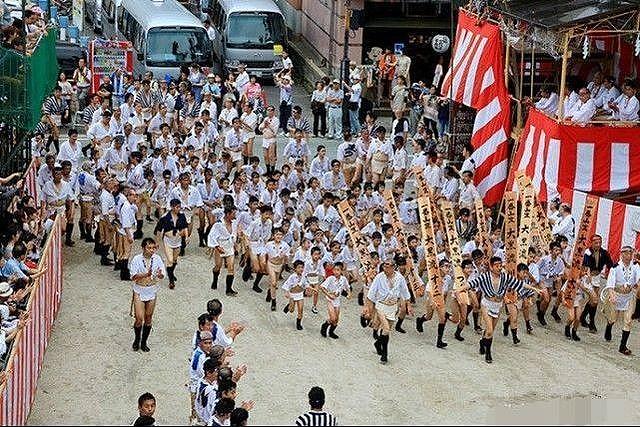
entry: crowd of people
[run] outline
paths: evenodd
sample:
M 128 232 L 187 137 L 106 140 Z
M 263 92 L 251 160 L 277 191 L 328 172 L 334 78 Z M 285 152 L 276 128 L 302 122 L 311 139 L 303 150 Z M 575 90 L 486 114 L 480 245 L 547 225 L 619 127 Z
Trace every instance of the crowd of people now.
M 619 85 L 614 77 L 605 75 L 602 71 L 597 71 L 591 80 L 585 85 L 572 78 L 568 80 L 562 99 L 563 118 L 566 122 L 581 124 L 599 122 L 622 122 L 632 124 L 637 124 L 640 105 L 637 95 L 638 86 L 636 79 L 626 78 Z M 552 117 L 557 117 L 560 99 L 556 90 L 550 86 L 544 86 L 540 91 L 536 99 L 525 99 L 524 103 Z
M 362 308 L 361 325 L 372 329 L 375 349 L 383 365 L 388 362 L 390 332 L 406 333 L 402 321 L 413 315 L 418 333 L 436 314 L 436 346 L 444 350 L 446 323 L 455 325 L 454 338 L 462 343 L 467 324 L 481 335 L 479 352 L 491 364 L 494 332 L 503 313 L 507 314 L 502 331 L 517 346 L 519 316 L 524 318 L 527 333 L 533 333 L 531 315 L 535 307 L 538 323 L 545 327 L 547 310 L 559 322 L 575 230 L 570 207 L 550 205 L 549 218 L 555 238 L 547 247 L 532 243 L 526 263 L 507 273 L 502 229 L 496 225 L 497 211 L 487 208 L 477 209 L 478 192 L 473 183 L 475 166 L 472 146 L 463 147 L 464 163 L 458 168 L 446 162 L 438 136 L 447 131 L 437 112 L 436 85 L 411 87 L 403 98 L 392 95 L 408 83 L 401 74 L 388 83 L 395 115 L 389 128 L 370 111 L 362 114 L 362 75 L 354 70 L 345 82 L 330 79 L 318 83 L 311 97 L 311 112 L 293 103 L 294 75 L 292 63 L 274 77 L 281 96 L 269 104 L 259 83 L 242 66 L 224 79 L 214 74 L 205 76 L 196 65 L 182 71 L 180 79 L 156 79 L 150 72 L 140 78 L 120 73 L 104 77 L 97 93 L 89 93 L 90 72 L 81 60 L 71 88 L 83 117 L 88 144 L 83 147 L 76 129 L 70 128 L 60 143 L 64 116 L 69 117 L 69 85 L 63 90 L 64 77 L 43 106 L 43 117 L 33 140 L 33 155 L 42 159 L 38 177 L 46 217 L 65 215 L 65 245 L 72 246 L 76 223 L 82 240 L 92 244 L 102 266 L 112 266 L 124 281 L 132 281 L 133 350 L 148 352 L 157 292 L 165 279 L 174 291 L 180 281 L 179 259 L 188 255 L 187 248 L 194 245 L 211 254 L 211 291 L 217 293 L 223 268 L 225 297 L 247 296 L 239 281 L 265 297 L 268 309 L 295 315 L 295 330 L 302 330 L 309 298 L 313 316 L 326 306 L 326 320 L 319 329 L 321 337 L 337 340 L 342 304 L 349 304 L 352 294 Z M 224 425 L 236 414 L 251 410 L 252 401 L 235 406 L 236 387 L 247 367 L 230 368 L 231 345 L 244 326 L 232 321 L 226 329 L 219 323 L 223 308 L 220 299 L 212 299 L 199 319 L 190 362 L 191 422 Z M 605 310 L 607 342 L 612 339 L 612 327 L 619 318 L 623 323 L 619 352 L 629 356 L 628 340 L 640 281 L 640 267 L 633 263 L 633 248 L 623 247 L 620 264 L 614 264 L 595 235 L 586 256 L 577 295 L 564 320 L 566 338 L 579 342 L 578 330 L 582 325 L 594 333 L 598 305 Z M 417 198 L 430 197 L 434 208 L 435 253 L 426 252 Z M 448 237 L 439 202 L 452 203 L 458 242 Z M 313 154 L 308 143 L 320 134 L 337 141 L 335 158 L 320 144 Z M 18 259 L 34 249 L 13 246 L 12 256 Z M 343 102 L 348 102 L 349 130 L 343 128 Z M 21 200 L 25 220 L 36 214 Z M 459 267 L 464 275 L 463 287 L 453 277 Z M 261 134 L 262 160 L 253 143 Z M 349 211 L 355 215 L 355 228 L 344 220 Z M 454 266 L 453 252 L 461 251 L 462 263 Z M 134 256 L 134 241 L 141 240 L 142 251 Z M 144 223 L 153 224 L 153 234 L 145 236 Z M 417 182 L 425 181 L 430 194 L 424 194 Z M 424 280 L 426 273 L 437 276 L 436 282 Z M 410 99 L 423 107 L 414 111 Z
M 7 358 L 11 351 L 13 340 L 28 318 L 27 304 L 37 279 L 44 274 L 45 270 L 38 265 L 47 236 L 53 225 L 53 219 L 47 217 L 37 205 L 33 197 L 25 193 L 20 173 L 16 173 L 5 178 L 0 178 L 0 321 L 0 370 L 4 370 Z
M 49 27 L 45 20 L 43 11 L 37 5 L 25 10 L 24 15 L 21 19 L 14 18 L 11 14 L 11 10 L 4 0 L 0 0 L 0 28 L 1 36 L 0 45 L 6 48 L 16 50 L 31 55 L 35 49 L 39 40 L 48 33 Z

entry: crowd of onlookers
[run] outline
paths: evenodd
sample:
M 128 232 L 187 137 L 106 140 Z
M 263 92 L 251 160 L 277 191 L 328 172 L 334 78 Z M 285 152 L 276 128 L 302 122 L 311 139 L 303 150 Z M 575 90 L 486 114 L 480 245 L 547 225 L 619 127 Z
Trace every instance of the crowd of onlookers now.
M 15 18 L 11 15 L 11 10 L 4 0 L 0 0 L 0 43 L 3 47 L 13 49 L 30 55 L 34 50 L 41 37 L 47 34 L 49 28 L 45 20 L 43 11 L 37 6 L 33 6 L 24 10 L 24 15 L 21 19 Z
M 14 338 L 19 329 L 23 327 L 27 315 L 25 311 L 29 297 L 36 279 L 44 273 L 38 266 L 47 233 L 53 225 L 53 220 L 45 217 L 42 210 L 38 207 L 34 198 L 24 192 L 20 173 L 16 173 L 6 178 L 0 178 L 0 341 L 0 357 L 2 361 L 0 365 L 3 368 Z

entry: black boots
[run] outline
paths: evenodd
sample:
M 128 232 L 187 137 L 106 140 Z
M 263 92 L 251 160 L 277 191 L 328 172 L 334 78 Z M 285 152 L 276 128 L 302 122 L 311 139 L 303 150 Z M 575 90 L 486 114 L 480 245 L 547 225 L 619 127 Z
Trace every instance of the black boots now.
M 520 341 L 517 335 L 517 328 L 515 329 L 511 329 L 512 340 L 514 345 L 516 345 L 520 343 Z
M 111 266 L 115 265 L 111 261 L 108 256 L 109 250 L 109 246 L 101 245 L 100 246 L 99 250 L 100 248 L 101 262 L 100 260 L 101 265 L 106 266 Z
M 597 311 L 597 305 L 587 305 L 587 309 L 589 310 L 590 319 L 588 327 L 589 327 L 589 332 L 592 333 L 597 333 L 597 329 L 595 323 L 595 318 Z
M 587 322 L 587 316 L 590 312 L 590 306 L 591 305 L 587 304 L 584 309 L 580 317 L 580 323 L 582 327 L 587 328 L 589 327 L 589 324 Z
M 130 281 L 131 279 L 130 272 L 128 266 L 128 260 L 121 260 L 120 262 L 119 260 L 120 266 L 120 280 L 125 281 Z
M 329 326 L 329 324 L 328 322 L 324 322 L 321 327 L 321 331 L 320 331 L 322 336 L 326 338 L 327 336 L 327 330 Z
M 424 332 L 424 328 L 423 326 L 426 321 L 427 321 L 424 315 L 417 318 L 416 319 L 416 330 L 421 333 Z
M 133 234 L 133 238 L 136 240 L 142 239 L 143 235 L 142 229 L 143 225 L 143 220 L 137 220 L 136 223 L 136 230 Z
M 142 328 L 142 335 L 140 347 L 143 352 L 149 352 L 150 350 L 148 346 L 147 345 L 147 340 L 150 334 L 151 330 L 151 325 L 144 325 Z
M 169 279 L 169 289 L 174 289 L 175 287 L 176 278 L 174 274 L 175 269 L 175 265 L 167 267 L 166 267 L 168 279 Z
M 619 348 L 619 352 L 623 354 L 628 356 L 632 354 L 631 350 L 627 347 L 627 343 L 630 333 L 630 331 L 626 331 L 622 330 L 622 336 Z
M 492 361 L 491 348 L 493 339 L 492 338 L 489 338 L 485 339 L 485 359 L 486 363 L 492 363 L 493 359 Z
M 91 223 L 86 223 L 88 224 L 82 224 L 84 225 L 85 235 L 85 239 L 84 237 L 85 242 L 89 243 L 93 243 L 95 241 L 93 237 L 92 236 L 92 227 Z
M 379 338 L 379 342 L 380 342 L 379 346 L 381 351 L 381 357 L 380 362 L 385 365 L 388 361 L 388 351 L 389 335 L 381 335 Z
M 204 228 L 198 228 L 197 230 L 199 238 L 199 247 L 206 247 L 206 242 L 205 237 Z
M 604 337 L 606 341 L 611 341 L 612 337 L 612 331 L 613 323 L 607 323 L 606 329 L 605 332 Z
M 474 326 L 474 330 L 476 333 L 480 333 L 482 330 L 482 329 L 479 325 L 479 313 L 477 312 L 473 312 L 472 315 Z
M 252 271 L 251 270 L 251 264 L 249 260 L 247 260 L 242 272 L 242 279 L 245 283 L 246 282 L 251 278 Z
M 577 342 L 581 341 L 581 340 L 577 334 L 577 331 L 574 327 L 572 330 L 571 336 L 572 340 Z
M 503 334 L 505 337 L 508 336 L 509 332 L 509 320 L 507 320 L 503 322 Z
M 358 305 L 360 306 L 364 306 L 364 292 L 362 291 L 360 291 L 357 296 L 358 301 Z
M 273 297 L 271 299 L 271 311 L 276 311 L 277 307 L 276 309 L 276 299 L 277 298 Z
M 554 307 L 551 312 L 551 315 L 556 322 L 556 323 L 560 323 L 561 322 L 561 318 L 558 313 L 558 307 Z
M 337 325 L 331 325 L 329 328 L 329 332 L 328 336 L 333 339 L 337 339 L 340 337 L 335 334 L 335 331 L 337 327 Z
M 527 334 L 531 334 L 533 330 L 533 329 L 529 320 L 525 320 L 526 328 L 526 330 Z
M 257 293 L 261 293 L 264 291 L 259 287 L 259 283 L 264 275 L 260 273 L 256 273 L 256 278 L 253 285 L 252 289 Z M 244 274 L 243 272 L 243 276 L 244 278 Z
M 80 239 L 85 241 L 87 234 L 85 230 L 85 225 L 83 222 L 79 222 L 78 225 L 78 226 L 80 233 Z
M 66 228 L 67 226 L 65 233 L 66 234 L 65 245 L 69 247 L 72 247 L 76 244 L 71 240 L 72 232 L 73 234 L 74 224 L 72 223 L 67 223 Z
M 492 343 L 492 338 L 482 338 L 480 341 L 480 348 L 479 352 L 481 355 L 485 355 L 485 359 L 486 363 L 492 363 L 491 347 Z
M 455 339 L 461 342 L 464 341 L 464 337 L 461 336 L 462 328 L 459 326 L 457 326 L 456 331 L 454 335 Z
M 237 292 L 233 290 L 232 285 L 233 285 L 234 275 L 232 274 L 227 274 L 226 279 L 226 295 L 229 296 L 236 296 Z M 275 304 L 275 300 L 274 298 L 274 302 Z
M 439 322 L 437 330 L 437 345 L 436 343 L 437 348 L 446 348 L 448 344 L 444 342 L 442 340 L 445 328 L 445 323 L 440 324 Z
M 565 325 L 565 327 L 564 334 L 566 338 L 571 339 L 571 333 L 570 329 L 571 329 L 569 325 Z
M 402 327 L 402 324 L 404 319 L 398 319 L 395 326 L 395 330 L 400 333 L 406 333 L 406 329 L 405 331 Z
M 211 289 L 215 290 L 217 287 L 219 275 L 219 271 L 213 271 L 213 277 L 211 285 Z
M 134 341 L 132 347 L 133 351 L 137 351 L 140 349 L 140 345 L 142 326 L 138 327 L 134 326 L 134 332 L 135 336 Z
M 537 314 L 537 318 L 539 322 L 542 326 L 546 326 L 547 324 L 547 323 L 544 317 L 544 313 L 542 311 L 538 311 Z
M 181 245 L 180 249 L 179 256 L 185 256 L 186 243 L 186 239 L 187 238 L 183 237 L 181 239 Z
M 302 323 L 302 319 L 298 318 L 296 320 L 296 329 L 299 330 L 303 330 L 303 327 L 301 321 Z

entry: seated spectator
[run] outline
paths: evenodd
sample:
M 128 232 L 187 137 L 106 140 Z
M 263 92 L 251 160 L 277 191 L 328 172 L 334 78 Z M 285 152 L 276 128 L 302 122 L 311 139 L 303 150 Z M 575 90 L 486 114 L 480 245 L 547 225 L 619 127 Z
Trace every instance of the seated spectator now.
M 540 111 L 547 115 L 552 116 L 557 113 L 558 103 L 559 98 L 556 92 L 544 86 L 540 91 L 540 98 L 535 104 L 535 108 Z
M 623 92 L 615 101 L 611 101 L 603 108 L 610 113 L 613 120 L 627 121 L 638 121 L 638 113 L 640 106 L 638 99 L 635 95 L 637 90 L 634 83 L 628 82 L 623 85 Z
M 575 123 L 587 123 L 591 121 L 595 114 L 596 108 L 594 101 L 591 97 L 590 91 L 586 88 L 582 88 L 579 92 L 579 100 L 575 103 L 571 109 L 566 112 L 564 120 Z
M 606 108 L 609 102 L 614 101 L 620 96 L 620 92 L 615 85 L 615 80 L 612 76 L 608 76 L 604 78 L 603 83 L 604 90 L 601 91 L 600 96 L 594 99 L 597 108 Z

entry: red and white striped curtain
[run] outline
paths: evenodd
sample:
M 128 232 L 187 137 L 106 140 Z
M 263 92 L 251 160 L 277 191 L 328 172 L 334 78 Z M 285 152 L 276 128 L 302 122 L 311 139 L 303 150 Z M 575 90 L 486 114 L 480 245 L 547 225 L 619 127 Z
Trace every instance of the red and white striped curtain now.
M 455 44 L 450 68 L 443 82 L 442 95 L 477 110 L 471 142 L 475 149 L 473 156 L 476 166 L 474 181 L 486 205 L 493 205 L 500 202 L 506 185 L 509 155 L 508 148 L 508 136 L 510 132 L 510 102 L 504 76 L 503 46 L 500 27 L 486 21 L 479 21 L 475 15 L 461 9 L 459 16 Z
M 579 126 L 560 123 L 532 108 L 521 137 L 509 178 L 509 188 L 512 188 L 515 171 L 523 171 L 531 178 L 541 201 L 554 200 L 563 188 L 602 195 L 609 193 L 640 192 L 640 131 L 636 128 L 630 128 L 603 126 Z
M 36 393 L 37 382 L 53 324 L 58 312 L 62 287 L 62 275 L 63 271 L 62 256 L 62 217 L 57 217 L 43 252 L 39 268 L 46 267 L 47 271 L 37 282 L 32 292 L 27 306 L 28 318 L 26 325 L 16 336 L 6 368 L 6 378 L 4 383 L 0 384 L 0 425 L 25 425 Z

